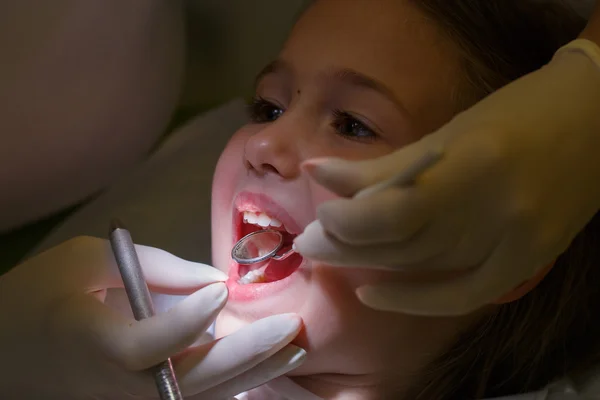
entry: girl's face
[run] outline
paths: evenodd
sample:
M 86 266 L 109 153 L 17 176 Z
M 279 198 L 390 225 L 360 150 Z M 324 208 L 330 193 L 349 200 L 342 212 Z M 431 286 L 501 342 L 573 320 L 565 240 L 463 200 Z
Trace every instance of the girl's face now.
M 259 74 L 256 84 L 256 97 L 252 106 L 252 121 L 237 132 L 221 156 L 214 179 L 213 196 L 213 260 L 216 266 L 229 274 L 230 299 L 217 324 L 217 335 L 223 336 L 255 320 L 277 313 L 298 313 L 304 320 L 305 330 L 295 342 L 309 351 L 306 363 L 293 373 L 298 381 L 322 393 L 352 385 L 356 391 L 385 386 L 387 376 L 394 376 L 395 385 L 409 384 L 405 378 L 419 370 L 441 351 L 472 318 L 426 318 L 374 311 L 360 304 L 353 293 L 357 287 L 382 280 L 407 279 L 391 272 L 376 272 L 365 269 L 339 269 L 293 256 L 284 261 L 272 261 L 248 275 L 249 269 L 238 265 L 230 259 L 231 248 L 240 237 L 267 224 L 284 231 L 288 241 L 316 218 L 316 206 L 336 196 L 309 180 L 299 165 L 309 158 L 329 156 L 358 160 L 379 157 L 417 140 L 449 120 L 456 110 L 455 91 L 459 89 L 458 50 L 437 32 L 435 27 L 404 0 L 319 0 L 302 16 L 277 59 Z M 238 284 L 241 275 L 252 284 Z

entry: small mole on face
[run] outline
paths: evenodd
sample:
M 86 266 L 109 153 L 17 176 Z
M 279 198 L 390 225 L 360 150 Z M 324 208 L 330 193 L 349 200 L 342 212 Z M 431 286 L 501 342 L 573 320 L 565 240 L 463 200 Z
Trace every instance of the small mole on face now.
M 301 94 L 301 90 L 298 89 L 297 91 L 297 95 L 300 95 Z

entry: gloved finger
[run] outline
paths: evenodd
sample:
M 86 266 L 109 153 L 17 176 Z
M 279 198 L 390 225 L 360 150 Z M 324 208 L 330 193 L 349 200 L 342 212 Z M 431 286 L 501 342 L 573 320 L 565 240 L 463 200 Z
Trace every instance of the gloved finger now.
M 470 313 L 498 299 L 531 277 L 533 273 L 531 268 L 527 268 L 525 262 L 520 266 L 511 265 L 510 271 L 506 271 L 506 251 L 514 251 L 512 240 L 508 239 L 503 241 L 494 251 L 482 266 L 465 275 L 447 281 L 436 281 L 424 284 L 410 284 L 400 283 L 365 286 L 357 289 L 357 296 L 364 304 L 377 310 L 399 312 L 415 315 L 432 316 L 458 316 Z
M 279 351 L 293 340 L 301 330 L 302 320 L 294 314 L 285 314 L 268 317 L 248 325 L 228 336 L 222 338 L 211 343 L 192 348 L 176 358 L 175 365 L 182 390 L 187 394 L 193 395 L 207 390 L 231 379 L 254 367 Z
M 461 213 L 448 213 L 442 217 L 438 218 L 426 225 L 411 238 L 402 242 L 374 244 L 357 248 L 358 251 L 375 255 L 375 258 L 369 257 L 374 262 L 391 267 L 395 266 L 405 269 L 435 270 L 446 269 L 457 266 L 453 264 L 448 264 L 446 259 L 440 255 L 453 252 L 462 240 L 463 236 L 465 221 Z M 470 264 L 460 264 L 461 268 Z
M 328 262 L 333 264 L 342 266 L 348 261 L 354 261 L 352 257 L 345 257 L 344 250 L 349 248 L 353 249 L 354 247 L 342 243 L 327 233 L 325 231 L 319 220 L 315 220 L 305 227 L 303 233 L 294 239 L 294 250 L 306 258 L 316 261 Z
M 107 240 L 89 237 L 80 237 L 71 240 L 56 248 L 56 251 L 62 253 L 55 258 L 65 265 L 71 266 L 68 270 L 69 280 L 59 279 L 56 286 L 63 288 L 63 292 L 81 292 L 82 288 L 85 292 L 94 292 L 109 288 L 115 288 L 124 287 L 110 244 Z M 202 264 L 186 261 L 162 250 L 145 246 L 135 246 L 148 286 L 155 292 L 167 294 L 189 294 L 201 287 L 217 282 L 226 280 L 227 276 L 215 268 Z
M 389 177 L 390 171 L 366 167 L 367 164 L 375 162 L 381 162 L 381 160 L 373 161 L 352 161 L 335 158 L 307 160 L 301 166 L 316 182 L 330 191 L 342 197 L 351 197 L 361 190 L 371 185 Z
M 488 132 L 482 132 L 478 135 L 474 134 L 465 135 L 464 138 L 454 132 L 459 129 L 467 129 L 458 122 L 452 122 L 433 135 L 457 136 L 457 138 L 449 147 L 443 160 L 435 166 L 428 170 L 421 180 L 419 187 L 423 197 L 432 200 L 431 206 L 437 209 L 443 209 L 447 205 L 459 206 L 458 202 L 467 198 L 464 193 L 470 193 L 487 185 L 491 182 L 498 182 L 495 177 L 503 173 L 498 167 L 511 164 L 506 162 L 507 152 L 496 139 L 497 135 L 493 135 Z
M 302 166 L 316 182 L 342 197 L 351 197 L 361 190 L 392 177 L 415 163 L 431 149 L 431 142 L 422 140 L 387 155 L 370 160 L 356 161 L 351 161 L 334 158 L 324 158 L 305 161 Z
M 360 246 L 343 243 L 325 232 L 317 220 L 305 227 L 305 240 L 294 242 L 296 252 L 307 258 L 340 267 L 363 267 L 387 269 L 437 269 L 444 268 L 443 264 L 439 265 L 430 262 L 428 258 L 421 254 L 410 252 L 406 258 L 401 250 L 404 243 L 388 243 Z M 433 253 L 440 249 L 433 248 Z M 416 264 L 415 258 L 421 261 Z M 435 254 L 429 256 L 435 258 Z
M 433 266 L 442 266 L 447 270 L 470 269 L 477 266 L 481 266 L 489 255 L 498 244 L 503 233 L 501 228 L 496 226 L 494 222 L 489 220 L 482 224 L 469 224 L 457 231 L 450 229 L 448 235 L 455 235 L 457 241 L 450 247 L 433 258 L 427 260 L 427 263 Z M 414 245 L 414 252 L 419 252 L 419 245 Z M 427 269 L 428 267 L 416 264 L 414 267 Z
M 163 250 L 145 246 L 136 245 L 136 250 L 149 287 L 155 292 L 166 294 L 187 294 L 199 288 L 219 282 L 225 282 L 228 278 L 226 274 L 211 266 L 204 264 L 187 261 L 173 255 Z
M 332 236 L 325 232 L 319 220 L 309 224 L 305 229 L 302 235 L 298 236 L 294 241 L 294 248 L 296 252 L 309 259 L 326 263 L 337 266 L 345 266 L 349 267 L 364 266 L 367 258 L 370 266 L 371 264 L 371 258 L 370 254 L 366 254 L 364 248 L 346 244 L 341 242 Z
M 151 318 L 139 321 L 130 326 L 120 325 L 121 331 L 114 328 L 104 334 L 106 338 L 113 341 L 107 343 L 108 347 L 115 348 L 118 360 L 130 370 L 141 370 L 157 364 L 182 351 L 191 345 L 210 327 L 225 304 L 227 299 L 227 290 L 224 283 L 216 283 L 198 291 L 183 300 L 168 311 Z M 112 339 L 109 335 L 114 332 Z
M 288 345 L 271 357 L 262 362 L 253 368 L 241 374 L 202 393 L 202 399 L 212 399 L 227 398 L 260 386 L 270 381 L 295 369 L 302 364 L 306 356 L 306 351 L 292 344 Z
M 210 326 L 227 300 L 227 291 L 224 283 L 216 283 L 200 290 L 181 301 L 169 311 L 141 321 L 133 321 L 118 314 L 91 296 L 81 295 L 73 297 L 60 307 L 55 326 L 62 327 L 62 336 L 71 337 L 75 334 L 78 343 L 92 342 L 99 352 L 127 370 L 141 371 L 159 363 L 190 346 Z
M 404 269 L 419 270 L 466 270 L 481 265 L 500 241 L 502 234 L 502 228 L 499 221 L 487 219 L 484 224 L 479 221 L 473 221 L 469 213 L 474 209 L 465 203 L 465 207 L 449 210 L 435 217 L 429 224 L 410 239 L 398 244 L 395 259 Z
M 346 199 L 335 199 L 322 204 L 317 209 L 317 217 L 325 231 L 344 243 L 358 245 L 391 242 L 400 242 L 412 236 L 425 225 L 431 216 L 428 200 L 420 196 L 417 188 L 391 188 L 364 198 Z M 300 236 L 298 240 L 303 240 Z

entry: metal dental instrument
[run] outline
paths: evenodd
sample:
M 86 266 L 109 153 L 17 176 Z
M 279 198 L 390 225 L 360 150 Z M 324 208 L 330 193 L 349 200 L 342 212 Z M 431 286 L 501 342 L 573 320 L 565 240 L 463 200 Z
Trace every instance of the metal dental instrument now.
M 278 231 L 267 229 L 253 232 L 245 236 L 236 243 L 232 250 L 231 255 L 233 259 L 238 263 L 244 265 L 259 263 L 271 258 L 278 261 L 284 260 L 294 253 L 293 248 L 281 255 L 276 255 L 283 245 L 283 235 Z
M 239 240 L 234 246 L 231 252 L 231 258 L 239 264 L 248 265 L 262 262 L 272 258 L 278 261 L 286 259 L 295 252 L 293 248 L 280 255 L 277 254 L 283 246 L 283 236 L 280 232 L 270 229 L 266 229 L 250 233 Z M 420 158 L 413 164 L 403 171 L 389 179 L 369 187 L 357 193 L 353 198 L 362 198 L 394 186 L 405 187 L 412 185 L 417 177 L 439 161 L 442 157 L 443 153 L 441 149 L 436 151 L 430 151 Z
M 113 220 L 110 225 L 109 236 L 111 245 L 135 319 L 139 321 L 154 316 L 154 308 L 150 294 L 130 233 L 119 221 Z M 151 369 L 158 391 L 161 400 L 183 400 L 175 375 L 170 358 Z

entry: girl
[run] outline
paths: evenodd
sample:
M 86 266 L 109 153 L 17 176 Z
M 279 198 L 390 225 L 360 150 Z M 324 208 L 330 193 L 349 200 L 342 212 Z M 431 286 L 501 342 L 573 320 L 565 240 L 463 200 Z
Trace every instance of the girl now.
M 597 363 L 600 328 L 591 318 L 600 310 L 600 294 L 596 282 L 600 281 L 600 221 L 597 217 L 553 265 L 493 303 L 461 318 L 430 318 L 376 311 L 361 304 L 354 295 L 359 286 L 393 281 L 408 285 L 436 279 L 438 275 L 355 269 L 337 269 L 297 256 L 249 267 L 230 262 L 230 247 L 245 234 L 265 227 L 280 230 L 289 242 L 316 218 L 316 206 L 337 196 L 313 183 L 300 167 L 309 158 L 332 156 L 352 160 L 370 159 L 388 154 L 432 132 L 478 100 L 511 81 L 546 64 L 558 48 L 575 38 L 585 24 L 566 6 L 518 0 L 498 3 L 473 0 L 318 0 L 302 15 L 277 59 L 258 74 L 255 97 L 250 108 L 252 121 L 235 134 L 220 158 L 213 184 L 213 264 L 228 274 L 229 301 L 217 324 L 217 336 L 227 335 L 250 322 L 274 314 L 290 312 L 300 314 L 306 327 L 295 343 L 308 351 L 306 362 L 289 376 L 300 386 L 325 399 L 420 399 L 429 400 L 489 398 L 536 391 L 568 375 L 575 375 Z M 251 392 L 250 397 L 264 400 L 266 388 Z

